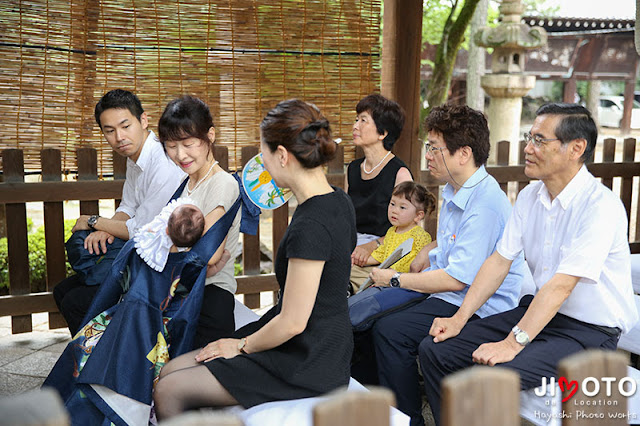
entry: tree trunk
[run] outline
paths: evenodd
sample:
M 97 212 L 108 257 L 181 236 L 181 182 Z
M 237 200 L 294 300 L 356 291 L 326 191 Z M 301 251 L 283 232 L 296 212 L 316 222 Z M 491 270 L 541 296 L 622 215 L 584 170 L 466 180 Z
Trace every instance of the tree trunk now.
M 463 6 L 455 22 L 453 18 L 457 3 L 452 7 L 451 12 L 444 27 L 441 41 L 437 48 L 432 78 L 428 86 L 427 100 L 429 105 L 428 110 L 446 102 L 447 98 L 454 66 L 458 51 L 464 38 L 465 31 L 472 18 L 479 0 L 467 0 Z
M 480 0 L 473 15 L 471 26 L 471 39 L 469 45 L 469 51 L 467 77 L 467 85 L 466 102 L 468 106 L 480 111 L 484 111 L 485 98 L 485 94 L 480 81 L 485 72 L 485 49 L 476 45 L 473 39 L 473 35 L 481 26 L 486 26 L 488 9 L 488 0 Z
M 593 118 L 599 126 L 598 113 L 597 115 L 601 86 L 601 82 L 598 80 L 592 80 L 588 82 L 587 95 L 587 108 L 592 114 Z

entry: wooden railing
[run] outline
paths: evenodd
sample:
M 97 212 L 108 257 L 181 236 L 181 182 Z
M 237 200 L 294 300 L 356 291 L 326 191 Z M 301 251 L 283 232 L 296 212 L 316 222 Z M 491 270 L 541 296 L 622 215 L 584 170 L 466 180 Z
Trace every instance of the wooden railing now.
M 90 148 L 80 148 L 78 152 L 78 181 L 61 182 L 60 152 L 54 149 L 45 149 L 41 151 L 42 183 L 25 183 L 24 163 L 22 150 L 13 149 L 3 150 L 4 182 L 0 183 L 0 205 L 5 204 L 9 260 L 10 295 L 0 297 L 0 316 L 12 316 L 12 333 L 28 332 L 32 330 L 31 313 L 49 312 L 49 328 L 65 327 L 65 323 L 57 311 L 51 292 L 52 288 L 65 277 L 65 261 L 63 219 L 63 202 L 67 200 L 80 200 L 80 214 L 99 214 L 98 199 L 117 199 L 121 194 L 125 176 L 125 162 L 123 157 L 114 156 L 114 180 L 98 180 L 96 151 Z M 633 178 L 640 175 L 640 162 L 634 162 L 636 140 L 625 139 L 623 145 L 623 162 L 614 162 L 616 140 L 608 139 L 604 141 L 603 163 L 588 163 L 589 170 L 611 189 L 615 177 L 621 178 L 620 195 L 630 219 L 632 210 L 636 212 L 634 229 L 630 244 L 632 252 L 640 253 L 640 217 L 637 203 L 632 207 Z M 260 229 L 257 236 L 243 235 L 243 275 L 237 277 L 238 287 L 237 293 L 243 295 L 245 304 L 251 308 L 260 307 L 260 293 L 277 291 L 278 287 L 273 273 L 260 274 Z M 44 202 L 44 221 L 46 245 L 47 292 L 32 292 L 29 275 L 26 210 L 26 202 Z M 516 182 L 517 192 L 531 181 L 524 173 L 523 156 L 519 156 L 521 165 L 508 166 L 509 142 L 499 142 L 498 147 L 498 165 L 486 168 L 499 182 L 503 190 L 507 191 L 509 182 Z M 271 227 L 273 259 L 289 221 L 289 209 L 286 205 L 274 210 Z M 344 187 L 344 160 L 342 146 L 335 158 L 327 167 L 329 183 L 340 187 Z M 425 170 L 414 176 L 430 188 L 435 195 L 439 195 L 438 185 Z M 228 168 L 228 152 L 226 147 L 216 147 L 214 155 L 224 169 Z M 243 165 L 258 152 L 257 147 L 244 147 L 241 152 Z M 437 226 L 437 215 L 433 215 L 425 222 L 425 228 L 434 236 Z M 523 153 L 522 144 L 518 149 Z

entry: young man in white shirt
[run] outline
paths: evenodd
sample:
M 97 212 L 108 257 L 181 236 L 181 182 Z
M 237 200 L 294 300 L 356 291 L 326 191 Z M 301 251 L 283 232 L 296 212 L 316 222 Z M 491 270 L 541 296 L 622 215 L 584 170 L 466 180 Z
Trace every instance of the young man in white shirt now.
M 93 230 L 85 239 L 84 246 L 90 253 L 107 254 L 108 246 L 116 237 L 126 241 L 132 237 L 138 228 L 151 221 L 166 204 L 179 185 L 185 175 L 166 155 L 155 134 L 148 129 L 148 119 L 137 96 L 129 91 L 117 89 L 109 92 L 102 97 L 95 107 L 95 118 L 109 144 L 115 152 L 127 158 L 126 178 L 123 190 L 122 200 L 114 215 L 110 218 L 96 216 L 80 215 L 72 231 Z M 65 279 L 54 288 L 53 295 L 60 311 L 65 318 L 73 336 L 78 330 L 81 322 L 99 286 L 87 284 L 81 276 L 74 275 Z
M 615 349 L 621 332 L 626 332 L 637 322 L 638 316 L 633 300 L 627 230 L 628 220 L 621 200 L 591 175 L 583 163 L 593 154 L 597 137 L 597 128 L 588 110 L 576 104 L 546 104 L 539 109 L 530 133 L 526 134 L 525 173 L 529 178 L 539 180 L 526 187 L 519 195 L 496 251 L 485 261 L 458 311 L 450 318 L 436 318 L 430 330 L 433 340 L 425 339 L 418 350 L 425 381 L 425 389 L 436 423 L 440 422 L 440 386 L 443 376 L 474 364 L 499 365 L 513 369 L 520 374 L 522 390 L 540 386 L 542 377 L 555 377 L 558 362 L 569 355 L 587 348 Z M 467 323 L 476 310 L 494 293 L 506 275 L 512 262 L 522 251 L 530 267 L 536 287 L 535 295 L 523 297 L 518 307 L 512 310 Z

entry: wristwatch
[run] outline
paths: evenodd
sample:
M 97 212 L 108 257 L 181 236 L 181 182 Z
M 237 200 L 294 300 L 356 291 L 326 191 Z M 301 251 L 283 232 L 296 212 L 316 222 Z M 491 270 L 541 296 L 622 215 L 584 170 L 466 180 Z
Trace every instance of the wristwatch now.
M 399 278 L 401 274 L 401 272 L 396 272 L 390 279 L 389 285 L 391 286 L 389 287 L 400 287 L 400 283 Z
M 247 354 L 248 353 L 244 350 L 244 346 L 245 348 L 247 342 L 247 338 L 245 337 L 241 339 L 240 340 L 237 347 L 237 348 L 239 352 Z
M 100 217 L 99 215 L 93 215 L 89 217 L 87 221 L 87 225 L 88 225 L 90 229 L 96 231 L 95 226 L 97 222 Z
M 524 331 L 525 330 L 520 329 L 517 325 L 512 328 L 512 331 L 514 334 L 516 342 L 522 346 L 526 346 L 530 341 L 528 334 Z

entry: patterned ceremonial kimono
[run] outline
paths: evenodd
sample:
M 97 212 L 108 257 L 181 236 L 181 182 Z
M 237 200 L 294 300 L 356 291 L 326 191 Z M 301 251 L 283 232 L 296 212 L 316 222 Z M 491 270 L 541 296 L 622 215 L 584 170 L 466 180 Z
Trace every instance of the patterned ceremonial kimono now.
M 151 414 L 152 391 L 162 366 L 169 360 L 191 350 L 203 295 L 207 263 L 225 237 L 242 202 L 240 196 L 231 209 L 203 235 L 201 239 L 188 252 L 170 253 L 163 272 L 158 272 L 145 263 L 136 251 L 134 238 L 128 241 L 114 261 L 110 274 L 100 288 L 85 319 L 85 325 L 68 345 L 46 380 L 43 386 L 52 386 L 58 390 L 71 416 L 73 425 L 124 424 L 148 424 Z

